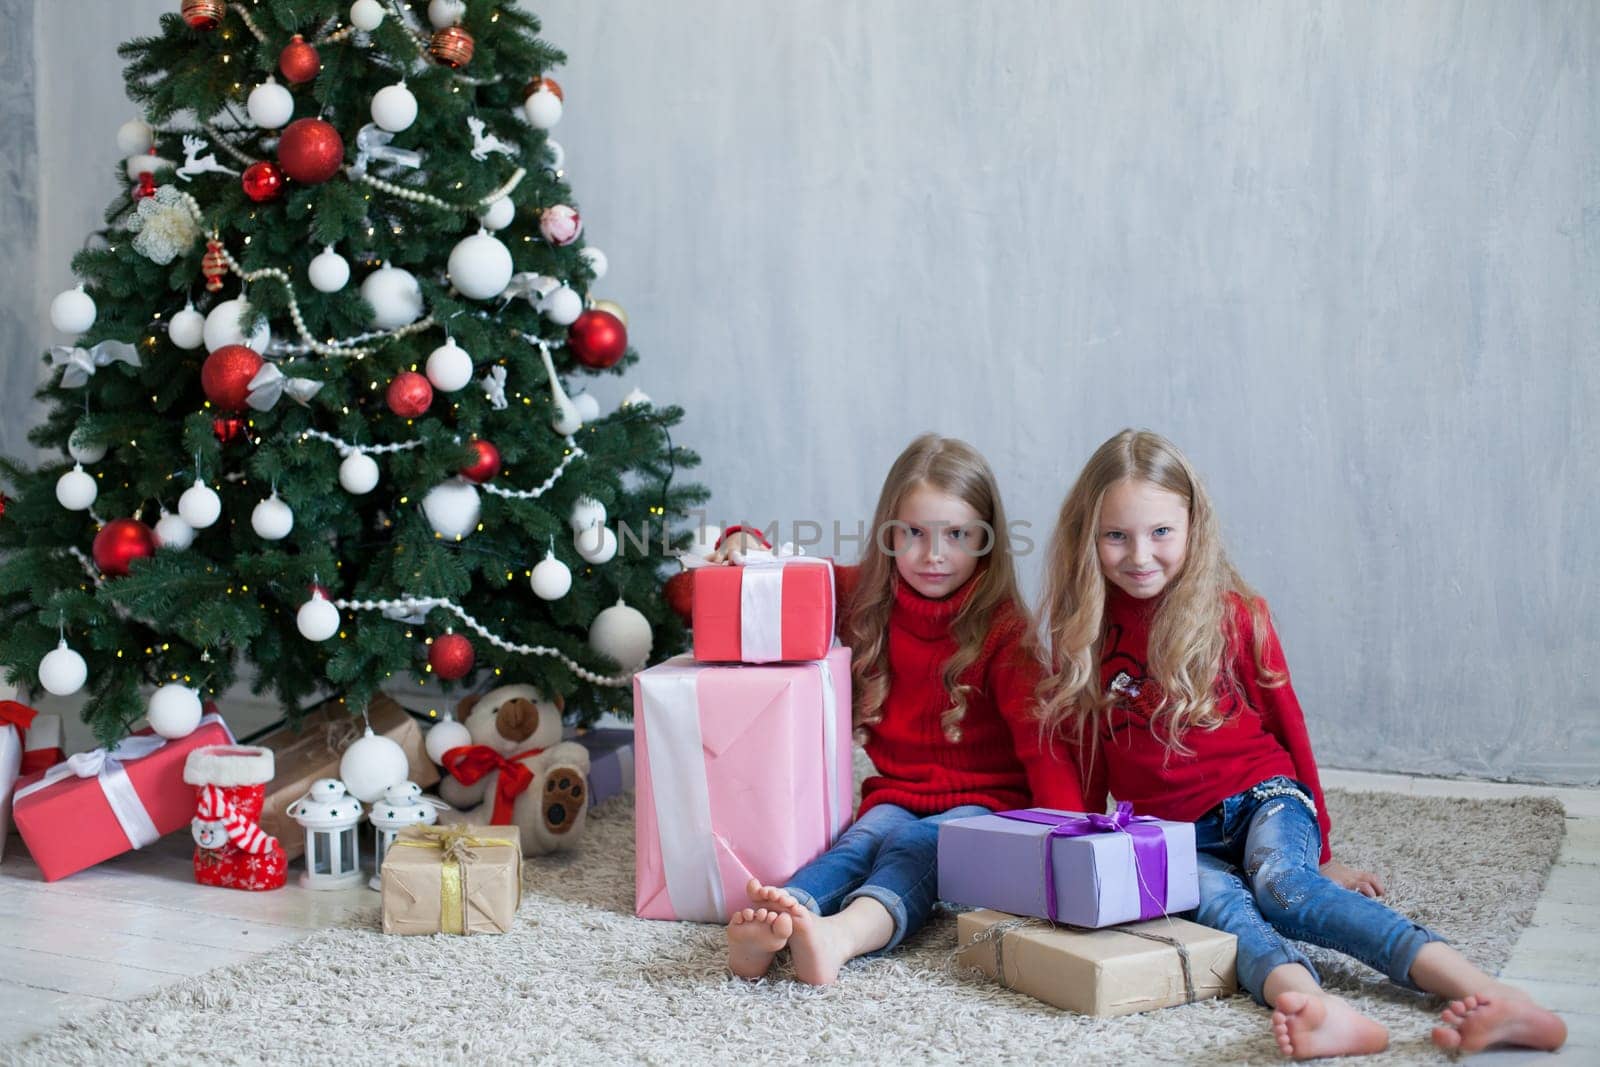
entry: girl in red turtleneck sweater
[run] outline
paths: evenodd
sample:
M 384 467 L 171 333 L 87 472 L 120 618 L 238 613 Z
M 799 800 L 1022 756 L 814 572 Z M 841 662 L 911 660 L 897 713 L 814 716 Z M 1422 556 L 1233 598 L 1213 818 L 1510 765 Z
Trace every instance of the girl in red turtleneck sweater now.
M 1067 772 L 1042 748 L 1034 694 L 1040 676 L 1029 617 L 1018 592 L 999 492 L 987 462 L 964 442 L 924 434 L 900 454 L 885 480 L 862 563 L 837 572 L 842 637 L 852 650 L 854 723 L 878 773 L 864 782 L 859 817 L 830 850 L 795 874 L 783 888 L 750 882 L 751 906 L 734 914 L 728 928 L 730 969 L 746 979 L 764 975 L 778 950 L 790 948 L 797 977 L 810 984 L 829 984 L 849 958 L 893 947 L 927 919 L 935 902 L 937 825 L 948 819 L 1037 803 L 1077 811 L 1082 807 L 1075 773 Z M 724 558 L 754 542 L 743 532 L 729 534 L 714 556 Z
M 1296 942 L 1312 942 L 1352 954 L 1398 983 L 1453 998 L 1433 1041 L 1449 1051 L 1473 1051 L 1500 1042 L 1554 1049 L 1565 1039 L 1565 1024 L 1512 987 L 1497 983 L 1432 933 L 1376 901 L 1383 888 L 1372 875 L 1329 862 L 1329 822 L 1307 731 L 1266 606 L 1227 561 L 1208 497 L 1189 463 L 1171 443 L 1153 433 L 1125 430 L 1093 454 L 1063 505 L 1050 549 L 1044 612 L 1053 643 L 1053 673 L 1046 681 L 1045 720 L 1066 725 L 1092 810 L 1102 810 L 1108 792 L 1146 814 L 1195 823 L 1200 882 L 1199 921 L 1237 935 L 1239 984 L 1274 1011 L 1272 1028 L 1281 1051 L 1296 1058 L 1373 1053 L 1387 1046 L 1387 1031 L 1342 999 L 1322 990 L 1314 966 Z

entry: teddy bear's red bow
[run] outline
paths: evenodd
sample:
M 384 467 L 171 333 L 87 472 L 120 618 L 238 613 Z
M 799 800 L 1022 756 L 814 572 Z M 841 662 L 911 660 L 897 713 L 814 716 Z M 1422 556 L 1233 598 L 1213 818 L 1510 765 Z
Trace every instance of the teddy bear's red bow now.
M 517 760 L 543 753 L 543 748 L 532 749 L 506 757 L 487 746 L 473 745 L 449 749 L 442 755 L 442 762 L 448 772 L 464 785 L 472 785 L 491 773 L 499 771 L 490 823 L 494 825 L 514 825 L 512 811 L 515 800 L 532 784 L 533 772 Z

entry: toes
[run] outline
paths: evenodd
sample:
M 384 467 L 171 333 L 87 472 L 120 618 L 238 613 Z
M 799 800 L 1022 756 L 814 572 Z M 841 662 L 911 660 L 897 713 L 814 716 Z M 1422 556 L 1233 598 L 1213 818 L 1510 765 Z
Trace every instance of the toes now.
M 1457 1049 L 1461 1043 L 1461 1034 L 1452 1027 L 1436 1027 L 1431 1032 L 1432 1042 L 1440 1049 L 1450 1051 Z
M 1466 1012 L 1470 1012 L 1480 1007 L 1487 1007 L 1490 1003 L 1490 999 L 1487 995 L 1480 997 L 1476 995 L 1469 995 L 1461 1001 Z
M 763 887 L 757 879 L 752 878 L 747 882 L 746 889 L 747 896 L 752 900 L 758 900 L 760 891 Z

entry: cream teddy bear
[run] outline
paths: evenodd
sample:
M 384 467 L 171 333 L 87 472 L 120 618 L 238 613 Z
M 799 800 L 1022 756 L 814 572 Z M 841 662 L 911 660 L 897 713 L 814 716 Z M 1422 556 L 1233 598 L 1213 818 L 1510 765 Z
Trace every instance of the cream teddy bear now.
M 560 704 L 545 700 L 531 685 L 515 684 L 497 688 L 481 697 L 463 699 L 459 716 L 471 737 L 471 745 L 442 753 L 447 774 L 439 788 L 440 796 L 460 812 L 468 823 L 518 826 L 525 857 L 572 847 L 581 836 L 587 814 L 589 758 L 586 748 L 574 742 L 561 740 L 563 731 Z M 499 782 L 511 765 L 519 766 L 510 787 L 518 786 L 517 777 L 527 780 L 509 801 L 499 793 Z

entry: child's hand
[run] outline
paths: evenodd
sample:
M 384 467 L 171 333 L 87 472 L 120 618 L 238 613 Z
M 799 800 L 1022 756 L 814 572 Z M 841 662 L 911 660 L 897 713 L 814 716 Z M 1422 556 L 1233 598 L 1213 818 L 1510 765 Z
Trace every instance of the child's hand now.
M 1336 860 L 1332 860 L 1321 866 L 1320 872 L 1323 876 L 1347 889 L 1358 892 L 1365 896 L 1374 898 L 1383 896 L 1385 891 L 1382 881 L 1375 873 L 1356 869 Z
M 725 563 L 731 560 L 735 552 L 741 554 L 764 547 L 761 541 L 744 531 L 740 530 L 727 536 L 722 542 L 707 558 L 716 563 Z

